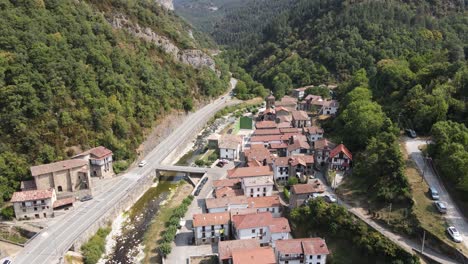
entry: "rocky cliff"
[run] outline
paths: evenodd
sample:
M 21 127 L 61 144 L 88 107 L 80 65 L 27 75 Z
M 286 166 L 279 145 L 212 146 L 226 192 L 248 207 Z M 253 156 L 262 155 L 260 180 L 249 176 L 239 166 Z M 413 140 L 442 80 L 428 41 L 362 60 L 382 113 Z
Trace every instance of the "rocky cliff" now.
M 111 23 L 114 28 L 125 30 L 131 34 L 143 39 L 149 41 L 162 48 L 163 51 L 173 56 L 174 60 L 178 61 L 196 68 L 207 67 L 215 71 L 216 64 L 212 58 L 203 51 L 194 49 L 181 49 L 177 46 L 168 38 L 157 33 L 150 28 L 146 27 L 141 27 L 139 24 L 131 22 L 128 18 L 121 14 L 113 17 Z
M 169 10 L 174 10 L 174 8 L 173 1 L 171 0 L 155 0 L 155 2 L 159 4 L 165 8 Z

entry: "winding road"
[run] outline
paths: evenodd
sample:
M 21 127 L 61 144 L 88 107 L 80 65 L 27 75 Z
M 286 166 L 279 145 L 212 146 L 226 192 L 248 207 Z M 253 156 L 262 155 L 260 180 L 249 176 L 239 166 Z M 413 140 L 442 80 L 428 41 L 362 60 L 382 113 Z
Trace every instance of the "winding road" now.
M 64 255 L 78 238 L 94 223 L 100 220 L 103 215 L 115 206 L 118 206 L 119 201 L 126 198 L 127 193 L 131 190 L 139 186 L 140 182 L 147 180 L 154 175 L 154 168 L 160 164 L 172 151 L 196 136 L 210 118 L 218 111 L 228 105 L 236 104 L 237 100 L 230 100 L 229 93 L 237 83 L 237 79 L 231 78 L 231 89 L 223 96 L 193 113 L 189 114 L 185 121 L 157 146 L 145 157 L 149 164 L 144 167 L 137 167 L 130 170 L 116 180 L 104 187 L 104 191 L 95 196 L 93 200 L 87 202 L 83 205 L 70 212 L 54 224 L 41 232 L 31 241 L 26 246 L 14 259 L 14 263 L 23 264 L 38 264 L 61 263 Z

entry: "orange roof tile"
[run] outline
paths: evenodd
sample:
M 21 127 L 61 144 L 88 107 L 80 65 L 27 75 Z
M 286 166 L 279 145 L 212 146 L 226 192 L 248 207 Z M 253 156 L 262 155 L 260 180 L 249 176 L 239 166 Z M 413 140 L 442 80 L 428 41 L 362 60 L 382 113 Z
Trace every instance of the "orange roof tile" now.
M 262 166 L 260 167 L 241 167 L 228 170 L 228 178 L 232 179 L 233 178 L 253 177 L 264 176 L 271 176 L 273 175 L 273 171 L 271 170 L 270 166 Z
M 316 179 L 311 183 L 305 184 L 296 184 L 291 187 L 291 193 L 298 194 L 306 194 L 319 193 L 323 193 L 325 190 L 324 186 L 320 180 Z
M 330 254 L 324 239 L 318 238 L 300 238 L 298 239 L 277 240 L 275 243 L 276 250 L 282 255 L 287 254 L 295 254 L 316 255 L 325 255 Z
M 262 122 L 257 122 L 255 125 L 256 128 L 259 129 L 268 129 L 277 128 L 277 126 L 275 122 L 273 121 L 260 121 Z
M 339 144 L 339 145 L 330 151 L 330 158 L 332 158 L 336 156 L 338 154 L 342 152 L 351 160 L 352 160 L 352 155 L 350 151 L 342 144 Z
M 54 190 L 52 189 L 48 189 L 46 190 L 30 190 L 18 192 L 14 192 L 10 202 L 14 203 L 15 202 L 22 202 L 39 200 L 48 199 L 52 198 Z
M 87 160 L 79 159 L 70 159 L 72 160 L 67 160 L 46 164 L 31 167 L 30 169 L 33 177 L 36 176 L 49 173 L 54 172 L 71 169 L 81 167 L 88 165 L 88 161 Z
M 239 184 L 240 183 L 240 179 L 224 179 L 220 180 L 217 180 L 213 181 L 213 187 L 217 188 L 226 187 L 233 187 Z
M 226 260 L 232 258 L 232 251 L 238 250 L 241 249 L 249 249 L 259 247 L 260 242 L 256 239 L 242 239 L 242 240 L 220 241 L 218 245 L 219 258 L 222 260 Z
M 193 226 L 196 227 L 215 225 L 217 225 L 228 224 L 230 220 L 230 216 L 228 212 L 222 212 L 218 213 L 214 213 L 198 214 L 194 214 L 193 217 Z
M 276 261 L 273 249 L 269 247 L 257 247 L 259 248 L 242 249 L 234 250 L 232 253 L 233 264 L 275 264 Z

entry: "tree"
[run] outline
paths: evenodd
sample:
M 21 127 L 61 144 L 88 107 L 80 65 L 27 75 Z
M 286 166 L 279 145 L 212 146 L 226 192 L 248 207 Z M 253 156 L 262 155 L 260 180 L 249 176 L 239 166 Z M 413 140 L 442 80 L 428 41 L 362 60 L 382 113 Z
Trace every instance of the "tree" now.
M 282 98 L 289 90 L 292 86 L 292 81 L 289 77 L 289 76 L 284 73 L 281 73 L 277 75 L 277 76 L 273 78 L 273 83 L 272 81 L 274 93 L 276 98 Z

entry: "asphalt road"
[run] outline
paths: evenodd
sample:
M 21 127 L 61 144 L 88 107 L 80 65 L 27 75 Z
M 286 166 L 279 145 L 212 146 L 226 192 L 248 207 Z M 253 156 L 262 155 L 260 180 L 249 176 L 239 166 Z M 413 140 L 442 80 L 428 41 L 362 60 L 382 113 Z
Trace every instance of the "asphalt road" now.
M 14 263 L 25 264 L 38 264 L 61 263 L 64 253 L 73 245 L 74 241 L 94 223 L 98 221 L 108 211 L 114 207 L 119 206 L 119 201 L 125 197 L 129 191 L 138 186 L 139 181 L 144 180 L 154 174 L 154 168 L 163 160 L 175 149 L 197 135 L 199 131 L 205 124 L 216 112 L 224 107 L 235 103 L 226 92 L 223 97 L 216 100 L 190 115 L 177 129 L 149 153 L 145 158 L 148 162 L 147 166 L 133 168 L 127 173 L 119 177 L 119 180 L 115 181 L 104 187 L 104 191 L 95 196 L 93 200 L 87 202 L 68 214 L 55 224 L 44 230 L 25 246 L 25 247 L 15 258 Z M 235 85 L 237 80 L 231 78 L 231 90 Z
M 447 203 L 447 213 L 445 216 L 448 223 L 453 226 L 459 231 L 463 238 L 463 243 L 466 249 L 468 249 L 468 224 L 460 210 L 453 201 L 449 194 L 442 183 L 433 170 L 431 166 L 426 166 L 426 162 L 421 152 L 418 147 L 421 145 L 427 144 L 425 140 L 417 139 L 407 139 L 405 142 L 405 146 L 407 151 L 410 156 L 415 162 L 421 172 L 423 172 L 424 177 L 429 186 L 434 187 L 438 190 L 441 201 Z

